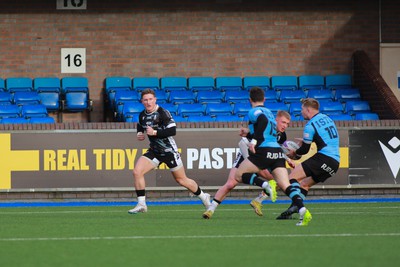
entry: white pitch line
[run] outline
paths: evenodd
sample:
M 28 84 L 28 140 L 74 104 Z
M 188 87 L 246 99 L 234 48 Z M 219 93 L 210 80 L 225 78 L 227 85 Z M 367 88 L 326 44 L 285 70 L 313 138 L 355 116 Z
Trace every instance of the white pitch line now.
M 346 233 L 340 234 L 285 234 L 281 235 L 275 234 L 253 235 L 215 235 L 183 236 L 125 236 L 85 237 L 49 237 L 27 238 L 0 238 L 0 242 L 14 242 L 37 241 L 85 241 L 108 240 L 133 240 L 156 239 L 213 239 L 236 238 L 308 238 L 313 237 L 317 238 L 324 237 L 396 237 L 400 236 L 400 233 L 366 233 L 362 234 Z

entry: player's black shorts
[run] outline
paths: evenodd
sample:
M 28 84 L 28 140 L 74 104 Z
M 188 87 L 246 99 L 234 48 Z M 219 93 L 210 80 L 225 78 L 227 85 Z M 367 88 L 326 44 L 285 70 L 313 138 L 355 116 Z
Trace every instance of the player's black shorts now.
M 311 157 L 303 162 L 302 161 L 302 166 L 305 173 L 307 177 L 311 177 L 317 183 L 321 183 L 325 181 L 336 173 L 339 168 L 339 162 L 332 158 L 321 153 L 317 153 Z
M 178 169 L 182 166 L 183 166 L 182 160 L 179 153 L 177 152 L 170 152 L 162 154 L 155 153 L 152 149 L 148 149 L 145 154 L 142 155 L 147 158 L 151 161 L 152 161 L 154 166 L 156 167 L 160 165 L 161 163 L 165 163 L 171 171 L 174 171 Z
M 243 155 L 239 152 L 237 155 L 235 160 L 234 160 L 232 168 L 239 168 L 240 164 L 242 163 L 244 159 Z
M 258 147 L 257 149 L 256 147 L 256 154 L 250 153 L 248 159 L 261 170 L 267 169 L 271 171 L 272 171 L 276 168 L 281 167 L 286 167 L 286 161 L 284 157 L 284 155 L 281 148 L 262 147 Z

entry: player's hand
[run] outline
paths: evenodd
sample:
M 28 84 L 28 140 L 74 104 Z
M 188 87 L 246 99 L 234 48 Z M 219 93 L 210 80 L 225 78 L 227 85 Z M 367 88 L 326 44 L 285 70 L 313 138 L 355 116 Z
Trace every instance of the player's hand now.
M 248 128 L 242 127 L 241 127 L 239 131 L 239 135 L 242 137 L 246 137 L 247 135 L 250 131 Z
M 295 162 L 294 164 L 293 160 L 289 159 L 287 159 L 288 164 L 291 168 L 295 168 Z
M 137 136 L 138 141 L 142 141 L 145 140 L 145 136 L 143 132 L 139 132 L 138 131 Z
M 251 143 L 250 142 L 248 146 L 250 153 L 251 151 L 254 155 L 256 153 L 255 148 L 256 145 L 255 145 Z
M 154 131 L 155 131 L 152 127 L 148 126 L 146 129 L 146 134 L 149 136 L 154 136 Z

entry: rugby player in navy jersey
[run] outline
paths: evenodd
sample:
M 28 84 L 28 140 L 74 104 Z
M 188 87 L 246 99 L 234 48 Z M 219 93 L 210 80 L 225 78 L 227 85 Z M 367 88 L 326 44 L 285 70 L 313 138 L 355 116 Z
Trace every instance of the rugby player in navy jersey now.
M 176 124 L 168 110 L 164 109 L 156 104 L 156 93 L 151 89 L 146 89 L 141 92 L 141 101 L 144 106 L 144 110 L 139 115 L 139 121 L 137 125 L 137 141 L 144 141 L 147 135 L 150 142 L 150 146 L 146 153 L 141 156 L 136 163 L 133 170 L 134 184 L 138 201 L 137 206 L 127 212 L 133 214 L 147 212 L 145 185 L 145 174 L 159 166 L 161 163 L 165 163 L 169 168 L 173 176 L 177 183 L 186 188 L 195 195 L 199 197 L 207 210 L 210 204 L 210 195 L 203 192 L 195 181 L 187 177 L 185 171 L 177 146 L 173 137 L 176 135 Z

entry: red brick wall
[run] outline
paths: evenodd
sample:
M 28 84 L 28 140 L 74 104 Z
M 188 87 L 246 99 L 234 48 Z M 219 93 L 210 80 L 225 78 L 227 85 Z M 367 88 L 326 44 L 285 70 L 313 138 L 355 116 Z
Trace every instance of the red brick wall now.
M 351 54 L 358 49 L 365 50 L 377 68 L 379 64 L 379 1 L 314 1 L 310 0 L 302 1 L 289 0 L 277 1 L 231 1 L 227 0 L 201 1 L 160 1 L 88 1 L 88 11 L 56 11 L 56 0 L 38 1 L 24 1 L 0 2 L 0 42 L 1 46 L 0 63 L 0 78 L 19 76 L 35 77 L 52 76 L 63 77 L 72 75 L 60 73 L 60 49 L 70 47 L 86 47 L 87 73 L 82 75 L 89 78 L 90 91 L 95 107 L 91 117 L 94 122 L 103 120 L 102 88 L 105 77 L 117 75 L 126 76 L 206 76 L 287 75 L 351 73 Z M 86 121 L 86 116 L 72 115 L 71 120 Z

